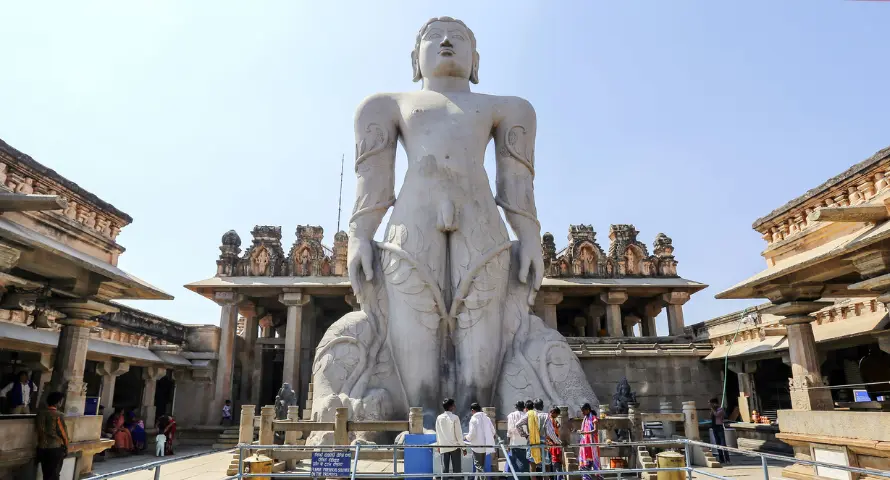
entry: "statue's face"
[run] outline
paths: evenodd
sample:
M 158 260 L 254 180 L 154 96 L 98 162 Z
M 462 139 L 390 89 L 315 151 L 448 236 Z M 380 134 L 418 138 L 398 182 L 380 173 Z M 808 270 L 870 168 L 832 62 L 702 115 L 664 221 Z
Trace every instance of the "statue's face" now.
M 428 26 L 421 40 L 418 55 L 419 64 L 422 75 L 427 77 L 446 76 L 469 78 L 473 62 L 473 54 L 469 32 L 460 23 L 437 21 Z

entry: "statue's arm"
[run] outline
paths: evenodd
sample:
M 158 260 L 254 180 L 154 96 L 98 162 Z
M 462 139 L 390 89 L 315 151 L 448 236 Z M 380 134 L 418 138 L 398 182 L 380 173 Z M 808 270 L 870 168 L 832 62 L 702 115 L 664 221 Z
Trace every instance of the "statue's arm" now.
M 539 289 L 543 276 L 543 262 L 541 254 L 540 233 L 540 224 L 537 219 L 533 182 L 534 176 L 534 155 L 536 128 L 536 117 L 534 109 L 528 101 L 520 98 L 510 97 L 502 104 L 494 135 L 497 162 L 496 187 L 496 202 L 504 211 L 507 220 L 519 239 L 522 249 L 520 272 L 520 281 L 526 282 L 529 266 L 525 262 L 530 262 L 533 269 L 534 287 Z
M 398 131 L 394 113 L 396 109 L 395 100 L 387 96 L 373 96 L 364 100 L 356 112 L 355 123 L 356 152 L 355 169 L 357 177 L 356 196 L 352 217 L 350 221 L 350 236 L 356 235 L 361 238 L 372 238 L 388 209 L 395 200 L 394 183 L 395 174 L 394 169 Z
M 395 201 L 394 182 L 394 167 L 398 134 L 398 107 L 394 98 L 387 95 L 374 95 L 364 100 L 357 109 L 355 120 L 356 153 L 355 170 L 357 178 L 356 195 L 352 217 L 349 222 L 349 263 L 350 279 L 355 292 L 359 292 L 359 269 L 363 270 L 368 281 L 373 276 L 370 243 L 386 212 Z

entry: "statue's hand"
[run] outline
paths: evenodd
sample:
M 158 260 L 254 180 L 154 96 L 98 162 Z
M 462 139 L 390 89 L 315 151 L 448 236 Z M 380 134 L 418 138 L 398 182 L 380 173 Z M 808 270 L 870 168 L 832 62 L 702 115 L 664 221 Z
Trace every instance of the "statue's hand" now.
M 535 291 L 539 290 L 541 286 L 544 274 L 544 269 L 543 258 L 540 243 L 536 242 L 520 240 L 520 246 L 519 281 L 524 284 L 527 284 L 530 271 L 533 276 L 533 281 L 532 286 Z
M 364 271 L 365 280 L 370 281 L 373 277 L 373 251 L 370 239 L 364 239 L 353 236 L 349 238 L 347 258 L 349 279 L 352 287 L 356 295 L 360 294 L 362 281 L 360 273 Z

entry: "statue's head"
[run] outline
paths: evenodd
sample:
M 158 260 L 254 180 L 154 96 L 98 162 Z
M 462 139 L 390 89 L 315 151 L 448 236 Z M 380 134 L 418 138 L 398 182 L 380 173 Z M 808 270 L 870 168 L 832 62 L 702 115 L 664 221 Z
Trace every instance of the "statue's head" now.
M 414 79 L 415 83 L 425 77 L 461 77 L 468 78 L 471 83 L 478 84 L 479 55 L 476 49 L 476 40 L 474 34 L 462 21 L 449 17 L 433 18 L 426 22 L 417 34 L 415 46 L 411 54 Z

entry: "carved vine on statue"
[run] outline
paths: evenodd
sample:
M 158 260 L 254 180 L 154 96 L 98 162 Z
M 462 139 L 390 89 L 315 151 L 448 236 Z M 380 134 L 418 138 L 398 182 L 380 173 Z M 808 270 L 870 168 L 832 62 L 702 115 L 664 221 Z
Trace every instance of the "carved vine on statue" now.
M 335 408 L 346 405 L 353 420 L 407 418 L 409 407 L 424 407 L 426 427 L 431 427 L 443 397 L 454 397 L 461 406 L 476 401 L 508 412 L 515 399 L 544 396 L 547 403 L 564 405 L 599 404 L 576 358 L 563 337 L 529 312 L 545 272 L 533 193 L 535 114 L 528 102 L 517 98 L 479 95 L 462 89 L 457 93 L 439 84 L 441 72 L 465 74 L 466 83 L 477 79 L 478 61 L 473 33 L 461 22 L 445 16 L 428 22 L 420 30 L 412 57 L 416 78 L 435 91 L 449 91 L 448 98 L 425 91 L 375 95 L 365 100 L 356 113 L 356 174 L 359 180 L 348 240 L 349 278 L 362 310 L 346 314 L 328 329 L 317 348 L 313 371 L 313 419 L 332 422 Z M 491 195 L 481 159 L 465 152 L 481 151 L 493 137 L 497 159 L 497 195 Z M 398 137 L 403 138 L 410 164 L 399 196 L 394 193 L 394 163 Z M 372 239 L 388 208 L 393 208 L 382 243 Z M 475 110 L 493 122 L 485 125 L 455 112 Z M 329 443 L 331 434 L 316 432 L 310 436 L 308 444 Z M 511 243 L 497 206 L 501 207 L 518 240 Z M 453 45 L 445 50 L 439 44 L 446 31 Z M 594 268 L 590 257 L 585 268 Z M 417 355 L 418 348 L 430 354 Z

